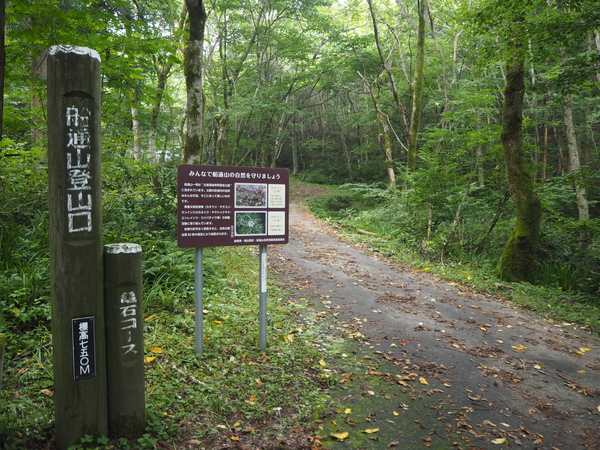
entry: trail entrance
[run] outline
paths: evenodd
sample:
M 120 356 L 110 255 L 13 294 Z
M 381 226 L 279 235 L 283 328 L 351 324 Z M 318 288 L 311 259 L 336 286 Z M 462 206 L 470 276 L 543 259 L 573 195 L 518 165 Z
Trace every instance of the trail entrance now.
M 352 351 L 326 362 L 336 382 L 332 392 L 339 402 L 322 422 L 323 444 L 333 433 L 344 438 L 334 448 L 417 448 L 423 445 L 442 448 L 453 444 L 463 448 L 600 448 L 600 432 L 598 428 L 600 397 L 600 339 L 566 324 L 546 321 L 497 297 L 474 292 L 467 287 L 441 281 L 432 276 L 390 261 L 358 245 L 343 242 L 332 229 L 312 216 L 306 207 L 291 200 L 289 244 L 276 249 L 278 277 L 293 289 L 295 301 L 313 304 L 311 320 L 323 324 L 322 341 L 314 344 L 325 347 L 335 339 L 344 340 Z M 351 440 L 352 435 L 362 437 L 362 443 Z

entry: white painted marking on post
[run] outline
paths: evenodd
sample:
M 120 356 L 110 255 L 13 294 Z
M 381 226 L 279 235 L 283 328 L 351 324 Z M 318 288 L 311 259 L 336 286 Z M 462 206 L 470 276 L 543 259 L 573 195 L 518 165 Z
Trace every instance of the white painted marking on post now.
M 123 253 L 130 254 L 141 253 L 142 249 L 140 245 L 136 244 L 128 243 L 118 243 L 114 244 L 105 244 L 105 252 L 111 254 L 118 254 Z
M 54 55 L 58 53 L 73 53 L 79 55 L 87 55 L 99 61 L 101 61 L 99 53 L 95 50 L 84 47 L 68 45 L 58 45 L 56 46 L 52 46 L 49 51 L 49 55 Z

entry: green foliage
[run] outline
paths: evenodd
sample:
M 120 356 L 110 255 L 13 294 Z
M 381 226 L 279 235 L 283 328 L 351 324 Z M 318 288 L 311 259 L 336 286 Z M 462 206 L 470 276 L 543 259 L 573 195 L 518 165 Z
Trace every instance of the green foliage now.
M 175 161 L 156 165 L 151 165 L 134 161 L 130 159 L 111 155 L 103 160 L 103 187 L 105 194 L 103 198 L 104 232 L 108 241 L 115 242 L 122 242 L 130 239 L 134 236 L 143 243 L 147 240 L 151 241 L 159 237 L 174 237 L 177 215 L 176 192 L 177 186 Z M 140 235 L 140 230 L 144 231 L 145 235 Z

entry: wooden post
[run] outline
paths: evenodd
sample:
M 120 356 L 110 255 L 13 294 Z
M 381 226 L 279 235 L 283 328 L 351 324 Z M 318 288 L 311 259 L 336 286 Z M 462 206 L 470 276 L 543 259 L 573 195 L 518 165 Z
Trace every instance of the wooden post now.
M 60 450 L 77 443 L 87 434 L 98 436 L 108 435 L 103 284 L 103 254 L 101 208 L 100 99 L 100 59 L 98 53 L 87 48 L 66 46 L 53 46 L 50 50 L 47 60 L 48 68 L 48 161 L 49 183 L 51 301 L 52 320 L 56 443 Z
M 111 244 L 104 247 L 104 260 L 106 335 L 108 406 L 108 423 L 110 435 L 114 437 L 136 438 L 142 436 L 145 426 L 145 406 L 143 316 L 142 277 L 142 248 L 136 244 Z

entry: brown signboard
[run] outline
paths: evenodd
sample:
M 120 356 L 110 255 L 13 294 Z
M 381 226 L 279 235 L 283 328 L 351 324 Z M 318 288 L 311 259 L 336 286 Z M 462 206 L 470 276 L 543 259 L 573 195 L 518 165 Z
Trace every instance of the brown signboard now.
M 283 169 L 189 165 L 178 165 L 178 246 L 195 248 L 237 245 L 267 245 L 288 243 L 289 193 L 289 170 Z

